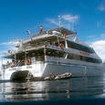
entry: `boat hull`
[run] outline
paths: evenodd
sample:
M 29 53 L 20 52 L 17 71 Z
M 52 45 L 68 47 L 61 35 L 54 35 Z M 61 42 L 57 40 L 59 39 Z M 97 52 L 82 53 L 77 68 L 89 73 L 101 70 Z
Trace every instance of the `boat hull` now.
M 22 78 L 22 75 L 19 74 L 23 73 L 24 75 L 23 74 L 23 78 L 25 74 L 26 79 L 27 78 L 29 77 L 27 77 L 28 73 L 24 74 L 25 73 L 25 71 L 27 71 L 32 74 L 32 77 L 35 78 L 43 78 L 47 76 L 56 75 L 58 75 L 66 73 L 71 73 L 72 75 L 72 77 L 90 76 L 104 76 L 105 74 L 104 70 L 101 66 L 97 67 L 99 66 L 88 66 L 73 64 L 65 64 L 55 63 L 57 64 L 51 63 L 36 63 L 38 64 L 29 65 L 21 67 L 12 68 L 8 68 L 7 71 L 6 69 L 2 77 L 3 80 L 12 80 L 10 79 L 18 77 L 18 80 L 21 76 Z M 16 74 L 17 72 L 17 76 Z
M 72 65 L 68 64 L 70 65 L 60 64 L 55 64 L 57 65 L 53 64 L 47 64 L 47 65 L 42 76 L 45 77 L 51 75 L 57 75 L 67 73 L 67 72 L 72 74 L 73 77 L 88 76 L 104 76 L 104 72 L 105 73 L 103 69 L 104 68 L 92 66 L 86 66 L 76 65 Z

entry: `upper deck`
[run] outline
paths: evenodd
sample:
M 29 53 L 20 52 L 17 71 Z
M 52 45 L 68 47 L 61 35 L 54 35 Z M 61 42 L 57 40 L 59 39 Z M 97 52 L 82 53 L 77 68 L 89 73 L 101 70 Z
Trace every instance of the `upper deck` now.
M 24 60 L 28 57 L 29 58 L 35 57 L 36 59 L 39 56 L 43 58 L 44 60 L 45 55 L 55 57 L 66 57 L 66 59 L 74 59 L 89 62 L 97 63 L 101 63 L 101 59 L 98 56 L 93 49 L 84 43 L 78 40 L 75 34 L 75 32 L 73 32 L 61 27 L 62 28 L 51 29 L 53 30 L 44 31 L 40 33 L 34 35 L 30 38 L 26 40 L 25 40 L 19 45 L 17 50 L 15 51 L 10 51 L 5 55 L 3 56 L 6 58 L 11 58 L 17 60 L 17 61 Z M 73 35 L 74 39 L 75 40 L 70 40 L 69 37 L 70 39 Z M 63 44 L 63 46 L 60 45 Z
M 69 29 L 66 29 L 62 27 L 59 28 L 57 28 L 46 31 L 41 31 L 43 32 L 34 35 L 30 38 L 25 40 L 21 43 L 20 44 L 17 50 L 15 51 L 10 51 L 5 54 L 4 57 L 8 58 L 9 56 L 10 58 L 15 55 L 17 55 L 15 54 L 21 55 L 22 53 L 35 51 L 40 49 L 44 49 L 46 46 L 46 49 L 49 45 L 50 47 L 51 48 L 57 50 L 58 50 L 58 49 L 62 51 L 62 50 L 59 45 L 61 43 L 65 44 L 64 45 L 64 48 L 69 49 L 67 48 L 71 48 L 74 49 L 74 53 L 76 52 L 75 49 L 76 49 L 78 53 L 78 50 L 80 50 L 87 53 L 95 53 L 93 49 L 88 46 L 80 41 L 77 40 L 69 40 L 70 37 L 74 36 L 74 39 L 75 39 L 76 36 L 74 35 L 77 33 L 67 30 Z M 67 51 L 66 49 L 65 51 Z
M 26 51 L 27 50 L 31 51 L 30 50 L 34 48 L 36 49 L 39 48 L 44 45 L 48 45 L 50 43 L 59 43 L 65 41 L 65 40 L 69 42 L 67 43 L 70 44 L 75 45 L 75 47 L 80 45 L 86 47 L 87 47 L 87 49 L 91 48 L 86 44 L 82 42 L 79 40 L 77 40 L 76 32 L 70 31 L 69 30 L 62 27 L 58 28 L 57 28 L 46 31 L 44 31 L 40 33 L 34 35 L 29 39 L 23 41 L 22 46 L 25 50 Z M 69 39 L 72 37 L 72 40 Z M 71 43 L 69 43 L 70 40 Z M 83 47 L 82 48 L 83 50 Z
M 32 46 L 32 44 L 37 45 L 37 44 L 40 45 L 41 43 L 45 44 L 47 42 L 52 42 L 58 40 L 59 37 L 59 40 L 64 40 L 65 37 L 63 36 L 66 35 L 68 37 L 75 35 L 75 32 L 71 31 L 69 31 L 69 30 L 62 27 L 59 28 L 51 29 L 52 30 L 43 31 L 40 33 L 32 35 L 33 36 L 29 39 L 24 40 L 23 42 L 23 46 L 26 46 L 31 44 Z

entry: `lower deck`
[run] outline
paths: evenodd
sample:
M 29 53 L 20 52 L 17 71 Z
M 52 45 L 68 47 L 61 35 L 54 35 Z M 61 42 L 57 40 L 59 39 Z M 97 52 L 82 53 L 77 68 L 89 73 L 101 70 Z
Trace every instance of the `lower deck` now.
M 63 74 L 69 72 L 67 73 L 72 73 L 72 76 L 75 76 L 73 77 L 78 76 L 100 76 L 104 75 L 104 70 L 101 64 L 97 64 L 97 65 L 95 64 L 84 62 L 83 61 L 79 62 L 75 60 L 76 61 L 70 60 L 72 61 L 65 59 L 59 58 L 59 59 L 57 58 L 55 59 L 51 57 L 46 56 L 46 61 L 42 62 L 42 61 L 37 62 L 33 64 L 27 65 L 22 66 L 10 67 L 6 69 L 3 69 L 2 75 L 2 79 L 5 80 L 10 80 L 12 74 L 17 71 L 26 71 L 26 70 L 30 72 L 33 76 L 34 77 L 45 77 L 51 75 L 56 75 Z

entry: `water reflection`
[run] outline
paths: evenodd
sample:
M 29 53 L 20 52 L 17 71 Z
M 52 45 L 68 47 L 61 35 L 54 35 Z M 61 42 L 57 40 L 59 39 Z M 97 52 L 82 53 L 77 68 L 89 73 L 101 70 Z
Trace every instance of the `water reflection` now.
M 103 96 L 105 89 L 105 79 L 96 77 L 84 77 L 80 78 L 73 78 L 65 80 L 47 81 L 30 81 L 21 83 L 11 82 L 5 82 L 1 83 L 0 88 L 0 97 L 1 101 L 14 101 L 31 100 L 46 100 L 55 99 L 53 100 L 60 99 L 64 99 L 79 98 L 84 97 L 84 98 L 88 96 L 96 97 L 101 95 L 102 96 Z

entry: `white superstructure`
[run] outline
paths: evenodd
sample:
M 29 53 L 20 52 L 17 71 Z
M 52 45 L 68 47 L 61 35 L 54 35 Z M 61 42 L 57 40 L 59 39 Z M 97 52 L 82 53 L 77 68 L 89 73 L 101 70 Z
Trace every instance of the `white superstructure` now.
M 24 77 L 26 78 L 45 77 L 51 75 L 55 75 L 64 73 L 68 72 L 72 73 L 73 76 L 98 76 L 103 75 L 103 72 L 105 72 L 101 69 L 102 63 L 101 59 L 99 57 L 92 48 L 80 41 L 79 41 L 74 32 L 68 30 L 62 27 L 54 29 L 53 29 L 46 31 L 44 31 L 38 34 L 34 35 L 29 39 L 22 41 L 18 47 L 18 50 L 16 51 L 8 51 L 8 53 L 3 57 L 12 59 L 12 63 L 11 61 L 8 65 L 4 65 L 3 70 L 3 78 L 4 80 L 15 79 Z M 74 39 L 70 41 L 70 37 L 74 37 Z

